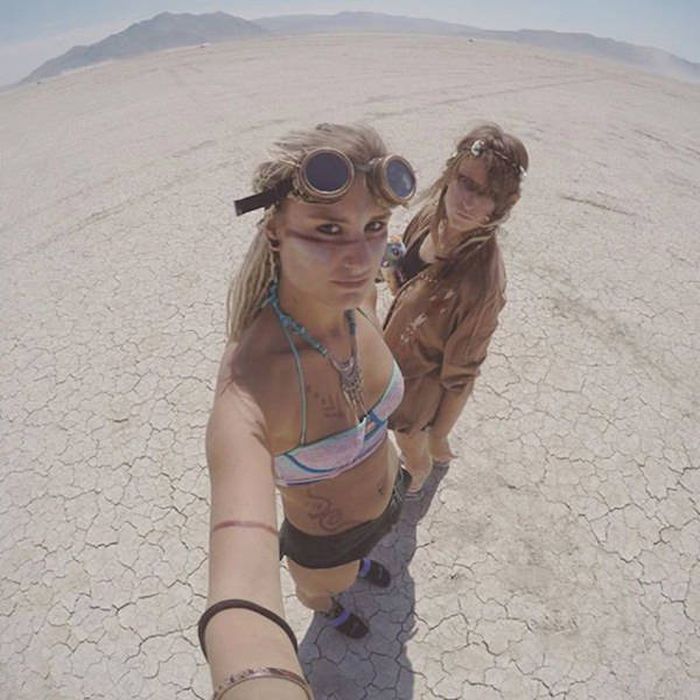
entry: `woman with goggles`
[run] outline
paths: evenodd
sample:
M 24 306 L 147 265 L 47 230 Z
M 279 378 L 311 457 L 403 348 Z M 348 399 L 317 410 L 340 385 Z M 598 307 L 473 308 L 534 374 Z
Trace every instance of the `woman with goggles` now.
M 198 627 L 220 695 L 232 687 L 255 680 L 260 692 L 269 683 L 269 698 L 312 697 L 296 660 L 294 635 L 283 618 L 278 559 L 285 555 L 301 603 L 327 616 L 331 625 L 350 637 L 362 637 L 369 629 L 360 616 L 344 608 L 335 597 L 360 578 L 370 585 L 388 587 L 390 572 L 366 555 L 397 521 L 410 476 L 399 468 L 398 457 L 387 437 L 387 418 L 402 400 L 404 380 L 384 341 L 374 311 L 366 302 L 387 242 L 387 226 L 392 207 L 408 202 L 415 190 L 414 172 L 403 158 L 388 154 L 379 136 L 370 128 L 323 124 L 310 131 L 294 132 L 277 143 L 275 157 L 259 166 L 253 183 L 256 194 L 236 202 L 237 213 L 264 208 L 257 232 L 228 296 L 229 340 L 222 359 L 206 438 L 212 497 L 208 607 Z M 275 504 L 275 486 L 281 495 L 284 519 L 278 531 Z
M 404 400 L 391 419 L 405 467 L 413 477 L 409 494 L 416 497 L 434 465 L 445 468 L 454 456 L 447 439 L 471 393 L 505 300 L 505 273 L 497 238 L 498 229 L 520 197 L 521 185 L 528 167 L 528 154 L 521 141 L 494 124 L 483 124 L 461 139 L 441 174 L 423 197 L 423 206 L 410 222 L 403 236 L 403 256 L 399 259 L 396 252 L 382 265 L 382 273 L 395 297 L 384 324 L 385 338 L 400 366 L 405 379 Z

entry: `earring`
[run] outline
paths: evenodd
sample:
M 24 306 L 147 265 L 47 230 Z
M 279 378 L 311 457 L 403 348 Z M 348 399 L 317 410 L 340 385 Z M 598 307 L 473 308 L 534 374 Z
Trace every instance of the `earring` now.
M 264 237 L 267 238 L 267 244 L 271 250 L 277 253 L 280 248 L 280 239 L 275 236 L 275 231 L 268 230 L 268 234 Z

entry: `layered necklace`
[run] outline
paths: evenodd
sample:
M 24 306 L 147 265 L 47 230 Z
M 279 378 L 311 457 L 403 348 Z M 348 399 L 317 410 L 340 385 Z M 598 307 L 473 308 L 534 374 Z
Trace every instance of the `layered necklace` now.
M 271 283 L 267 301 L 273 308 L 277 316 L 284 327 L 300 337 L 324 357 L 339 374 L 342 393 L 348 403 L 352 408 L 358 420 L 367 413 L 363 392 L 363 382 L 361 370 L 358 359 L 358 354 L 356 334 L 356 321 L 353 309 L 345 311 L 344 315 L 350 335 L 351 353 L 349 358 L 343 361 L 336 359 L 325 345 L 312 336 L 306 328 L 280 308 L 277 283 Z

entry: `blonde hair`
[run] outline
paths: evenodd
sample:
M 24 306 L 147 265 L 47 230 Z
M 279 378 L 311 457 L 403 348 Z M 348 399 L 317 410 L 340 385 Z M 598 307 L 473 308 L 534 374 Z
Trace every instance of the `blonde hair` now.
M 501 127 L 494 123 L 481 123 L 459 140 L 453 153 L 446 162 L 443 171 L 431 186 L 419 196 L 418 201 L 424 203 L 408 225 L 422 229 L 428 226 L 435 232 L 446 219 L 444 200 L 445 192 L 452 179 L 456 174 L 464 157 L 472 157 L 471 152 L 472 146 L 478 141 L 483 142 L 483 151 L 478 157 L 485 162 L 487 173 L 487 187 L 494 201 L 495 207 L 489 223 L 484 226 L 482 235 L 472 236 L 456 247 L 449 258 L 459 261 L 469 249 L 491 235 L 496 228 L 507 219 L 511 209 L 520 194 L 522 179 L 529 166 L 529 158 L 526 148 L 518 138 L 503 131 Z
M 334 148 L 340 150 L 356 165 L 364 165 L 374 158 L 387 155 L 387 150 L 381 138 L 375 130 L 366 125 L 341 125 L 323 123 L 310 130 L 296 130 L 289 133 L 274 144 L 271 160 L 261 163 L 256 170 L 253 180 L 253 190 L 257 193 L 269 188 L 293 175 L 298 164 L 306 153 L 316 148 Z M 278 208 L 276 204 L 267 210 L 257 225 L 257 232 L 246 254 L 242 266 L 230 285 L 227 300 L 227 323 L 229 340 L 238 340 L 246 329 L 250 326 L 258 314 L 265 299 L 268 288 L 280 269 L 279 256 L 271 250 L 264 232 Z

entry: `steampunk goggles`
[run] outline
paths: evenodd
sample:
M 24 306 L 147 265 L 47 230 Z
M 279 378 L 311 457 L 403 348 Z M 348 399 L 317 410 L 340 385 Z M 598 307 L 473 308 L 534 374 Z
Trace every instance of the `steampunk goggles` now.
M 297 166 L 294 175 L 257 194 L 235 201 L 236 214 L 240 215 L 261 208 L 266 208 L 278 203 L 293 191 L 305 200 L 326 203 L 335 202 L 344 196 L 353 184 L 357 171 L 363 172 L 367 178 L 368 186 L 375 196 L 391 206 L 407 203 L 416 192 L 416 177 L 413 169 L 407 160 L 397 155 L 389 155 L 373 159 L 363 166 L 356 165 L 340 150 L 329 148 L 318 148 L 308 153 Z

